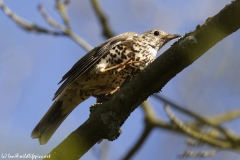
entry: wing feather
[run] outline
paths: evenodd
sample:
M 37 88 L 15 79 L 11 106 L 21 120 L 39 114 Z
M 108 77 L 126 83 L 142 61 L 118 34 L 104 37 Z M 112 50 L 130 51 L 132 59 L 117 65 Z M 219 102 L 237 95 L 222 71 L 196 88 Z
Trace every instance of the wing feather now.
M 73 82 L 80 76 L 83 74 L 90 68 L 95 64 L 104 56 L 109 52 L 116 43 L 122 41 L 127 39 L 125 38 L 128 38 L 132 36 L 136 36 L 138 35 L 134 32 L 127 32 L 111 38 L 106 41 L 100 45 L 96 47 L 87 53 L 87 54 L 74 64 L 72 68 L 63 76 L 61 81 L 57 84 L 63 83 L 59 88 L 54 95 L 53 100 L 56 99 L 57 95 L 58 97 L 66 87 L 67 85 L 72 83 Z

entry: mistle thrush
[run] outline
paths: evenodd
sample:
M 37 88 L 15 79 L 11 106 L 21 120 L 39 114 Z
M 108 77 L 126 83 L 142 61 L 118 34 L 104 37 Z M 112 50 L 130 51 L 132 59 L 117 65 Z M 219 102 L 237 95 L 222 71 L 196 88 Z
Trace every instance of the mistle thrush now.
M 47 143 L 48 141 L 56 130 L 69 114 L 82 102 L 91 96 L 95 96 L 105 94 L 110 94 L 117 91 L 128 75 L 134 77 L 139 70 L 139 68 L 144 68 L 154 60 L 159 49 L 169 41 L 180 36 L 176 34 L 168 34 L 160 30 L 155 29 L 139 34 L 132 32 L 127 32 L 111 38 L 93 49 L 78 61 L 63 77 L 59 83 L 63 82 L 59 89 L 56 92 L 53 98 L 54 102 L 50 108 L 31 133 L 32 138 L 38 138 L 41 145 Z

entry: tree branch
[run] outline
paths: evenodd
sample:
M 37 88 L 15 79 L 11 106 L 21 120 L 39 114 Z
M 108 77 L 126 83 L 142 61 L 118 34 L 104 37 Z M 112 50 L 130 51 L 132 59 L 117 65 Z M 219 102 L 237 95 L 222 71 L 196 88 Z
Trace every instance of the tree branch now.
M 0 0 L 0 7 L 6 15 L 12 19 L 18 26 L 27 31 L 33 31 L 37 33 L 42 33 L 54 35 L 59 35 L 64 36 L 66 35 L 62 32 L 49 30 L 32 23 L 22 18 L 10 10 L 10 8 L 9 8 L 4 4 L 3 0 Z
M 166 104 L 165 109 L 166 111 L 171 120 L 182 130 L 189 135 L 201 141 L 203 141 L 212 145 L 217 146 L 221 148 L 229 149 L 232 148 L 232 144 L 228 141 L 223 139 L 220 139 L 215 137 L 209 136 L 209 134 L 201 132 L 196 131 L 190 127 L 186 125 L 178 119 L 170 109 L 171 108 L 167 105 Z M 239 145 L 237 149 L 236 147 L 236 150 L 240 151 L 240 147 Z
M 188 110 L 181 106 L 177 104 L 172 102 L 169 100 L 158 94 L 154 94 L 153 98 L 154 97 L 157 98 L 157 99 L 162 101 L 176 109 L 198 120 L 200 125 L 200 123 L 207 125 L 211 126 L 218 130 L 225 135 L 228 139 L 229 140 L 233 142 L 240 141 L 240 138 L 236 136 L 229 132 L 221 126 L 218 124 L 220 124 L 219 121 L 214 121 L 211 119 L 206 118 L 202 117 L 199 115 Z M 235 116 L 237 116 L 238 111 L 237 113 L 236 111 Z
M 177 157 L 184 159 L 183 158 L 187 159 L 186 158 L 192 157 L 196 158 L 198 157 L 202 158 L 209 157 L 214 155 L 219 151 L 216 149 L 212 149 L 214 150 L 209 150 L 197 152 L 191 151 L 187 151 Z
M 61 0 L 56 0 L 56 7 L 60 14 L 66 27 L 66 29 L 70 30 L 70 25 L 68 16 L 67 11 L 67 4 L 69 4 L 69 1 L 64 1 L 66 2 L 62 3 Z
M 175 131 L 177 133 L 192 136 L 192 132 L 185 132 L 180 125 L 176 125 L 170 121 L 168 122 L 159 119 L 154 113 L 151 106 L 150 106 L 146 101 L 141 104 L 145 114 L 145 127 L 142 133 L 142 134 L 137 141 L 129 151 L 122 159 L 131 159 L 134 154 L 139 150 L 144 143 L 147 138 L 147 136 L 152 130 L 156 128 L 163 129 L 171 131 Z M 237 111 L 232 111 L 224 114 L 208 117 L 207 116 L 207 121 L 215 122 L 215 125 L 220 125 L 220 124 L 238 117 L 240 117 L 240 110 L 235 110 Z M 208 141 L 208 139 L 213 139 L 218 142 L 224 141 L 222 136 L 220 136 L 221 131 L 220 133 L 216 135 L 216 131 L 214 129 L 214 134 L 212 134 L 212 128 L 211 132 L 205 133 L 204 132 L 204 136 L 208 138 L 205 142 L 200 136 L 200 142 L 198 137 L 198 140 L 194 140 L 194 144 L 192 140 L 190 145 L 198 144 L 203 144 L 207 143 L 216 147 L 221 148 L 222 144 L 218 145 L 218 143 L 212 143 L 212 140 Z M 197 122 L 193 122 L 185 123 L 182 125 L 184 129 L 186 128 L 190 128 L 190 131 L 191 130 L 195 129 L 197 133 L 194 134 L 202 135 L 201 130 L 201 126 L 206 125 L 208 125 L 202 123 L 201 119 L 204 119 L 202 116 L 200 120 L 196 118 Z M 181 107 L 162 96 L 160 95 L 155 95 L 158 97 L 162 99 L 161 101 L 165 102 L 165 104 L 169 104 L 166 102 L 170 102 L 174 107 L 172 107 L 181 111 L 189 116 L 189 114 L 187 113 L 191 113 L 191 115 L 190 116 L 195 115 L 194 113 L 183 108 L 187 108 L 185 107 Z M 235 149 L 235 143 L 238 143 L 238 141 L 229 141 L 228 137 L 225 137 L 228 139 L 225 139 L 224 144 L 228 143 L 228 146 L 230 146 L 235 150 L 240 151 L 239 147 L 238 145 Z M 238 137 L 234 135 L 231 136 L 235 139 L 239 138 Z M 184 157 L 188 156 L 186 155 L 188 154 L 184 153 Z M 205 151 L 203 151 L 199 153 L 205 153 Z M 188 143 L 190 143 L 189 140 Z
M 91 0 L 93 8 L 101 24 L 102 28 L 102 33 L 106 38 L 110 38 L 114 36 L 114 34 L 109 26 L 108 21 L 106 17 L 100 7 L 100 5 L 98 1 L 99 0 Z
M 48 24 L 53 27 L 62 31 L 66 30 L 65 29 L 64 26 L 62 26 L 53 20 L 47 13 L 42 5 L 39 5 L 38 8 L 39 11 Z
M 163 121 L 158 118 L 155 114 L 155 113 L 150 105 L 147 101 L 144 101 L 141 105 L 143 110 L 145 114 L 145 127 L 141 135 L 137 141 L 124 157 L 123 160 L 127 160 L 132 158 L 132 157 L 141 147 L 147 139 L 148 135 L 150 134 L 153 129 L 158 128 L 162 128 L 167 129 L 173 131 L 178 131 L 183 133 L 179 128 L 174 125 Z
M 149 135 L 154 127 L 154 126 L 151 122 L 151 120 L 156 120 L 156 117 L 153 111 L 147 101 L 146 101 L 141 104 L 141 105 L 144 111 L 145 115 L 145 126 L 143 131 L 140 137 L 137 141 L 136 143 L 129 151 L 125 156 L 125 157 L 121 159 L 125 160 L 129 160 L 140 148 L 146 140 Z
M 61 143 L 51 151 L 51 159 L 79 159 L 84 154 L 96 143 L 102 138 L 113 140 L 119 136 L 119 128 L 126 119 L 127 119 L 131 112 L 135 110 L 141 102 L 147 99 L 148 96 L 161 90 L 175 75 L 179 73 L 185 68 L 191 64 L 217 43 L 227 36 L 234 32 L 240 28 L 240 21 L 239 17 L 240 13 L 240 0 L 235 0 L 224 8 L 218 14 L 213 17 L 208 19 L 204 25 L 200 26 L 193 32 L 187 34 L 177 42 L 172 45 L 172 47 L 165 52 L 135 77 L 130 83 L 125 86 L 108 101 L 98 106 L 86 121 L 78 128 L 73 132 Z
M 84 49 L 88 51 L 92 50 L 92 46 L 86 42 L 86 41 L 76 34 L 71 30 L 67 14 L 66 10 L 66 6 L 69 2 L 69 0 L 66 0 L 63 4 L 62 2 L 57 0 L 56 5 L 57 9 L 59 10 L 60 14 L 62 17 L 65 24 L 65 26 L 62 26 L 56 22 L 47 14 L 42 6 L 39 6 L 38 8 L 40 12 L 48 24 L 53 27 L 61 31 L 54 31 L 46 29 L 28 21 L 24 19 L 17 15 L 13 12 L 4 4 L 3 0 L 0 0 L 0 7 L 7 16 L 9 17 L 15 22 L 23 29 L 30 32 L 44 33 L 47 34 L 61 36 L 67 36 L 69 37 L 76 42 Z

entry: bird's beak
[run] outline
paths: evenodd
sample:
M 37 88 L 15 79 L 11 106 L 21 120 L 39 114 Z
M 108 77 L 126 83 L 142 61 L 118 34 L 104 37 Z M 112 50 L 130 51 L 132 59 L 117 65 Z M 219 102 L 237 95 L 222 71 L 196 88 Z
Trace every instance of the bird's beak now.
M 181 37 L 181 35 L 175 34 L 169 34 L 164 37 L 164 38 L 166 41 L 167 42 L 171 40 L 176 38 Z

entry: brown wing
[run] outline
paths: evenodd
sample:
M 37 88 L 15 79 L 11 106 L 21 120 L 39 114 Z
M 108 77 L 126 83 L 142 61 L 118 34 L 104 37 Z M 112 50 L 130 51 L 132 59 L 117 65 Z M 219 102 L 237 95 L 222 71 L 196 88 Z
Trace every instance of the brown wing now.
M 124 40 L 132 36 L 136 36 L 138 35 L 134 32 L 127 32 L 111 38 L 106 41 L 102 44 L 96 47 L 90 51 L 83 57 L 77 62 L 76 62 L 70 70 L 63 76 L 61 81 L 58 84 L 62 82 L 64 83 L 59 87 L 59 88 L 54 95 L 53 100 L 59 95 L 60 95 L 67 85 L 72 83 L 73 82 L 80 76 L 85 73 L 88 69 L 98 62 L 101 58 L 102 57 L 108 53 L 111 49 L 113 45 L 120 41 Z

